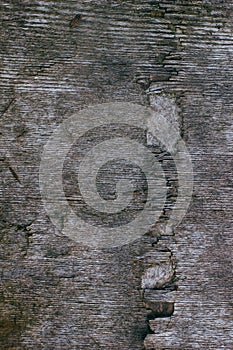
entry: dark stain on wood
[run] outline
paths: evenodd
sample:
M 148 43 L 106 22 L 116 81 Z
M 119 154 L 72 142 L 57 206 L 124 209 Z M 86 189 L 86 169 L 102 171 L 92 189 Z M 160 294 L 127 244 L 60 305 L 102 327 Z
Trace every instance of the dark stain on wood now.
M 80 14 L 76 14 L 74 18 L 70 21 L 69 26 L 72 30 L 73 29 L 79 25 L 77 24 L 79 24 L 82 17 L 82 15 Z

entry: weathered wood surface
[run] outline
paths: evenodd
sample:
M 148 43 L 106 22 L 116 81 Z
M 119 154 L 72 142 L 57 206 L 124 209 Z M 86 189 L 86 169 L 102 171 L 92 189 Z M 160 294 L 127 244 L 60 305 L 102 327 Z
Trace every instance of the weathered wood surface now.
M 142 349 L 144 340 L 146 349 L 233 349 L 232 254 L 232 158 L 233 136 L 232 107 L 233 52 L 232 29 L 233 3 L 229 1 L 97 1 L 3 1 L 1 5 L 1 145 L 0 149 L 1 175 L 0 179 L 1 219 L 1 317 L 0 342 L 3 349 Z M 39 166 L 42 149 L 55 127 L 68 116 L 86 106 L 101 102 L 130 101 L 144 105 L 153 104 L 159 92 L 162 98 L 175 98 L 179 112 L 181 133 L 185 140 L 192 156 L 194 171 L 194 192 L 192 204 L 185 218 L 172 237 L 162 237 L 158 244 L 151 245 L 153 238 L 145 237 L 129 246 L 101 251 L 82 246 L 56 233 L 43 208 L 39 188 Z M 157 264 L 165 264 L 160 269 L 164 278 L 173 279 L 162 291 L 151 288 L 146 269 Z M 148 317 L 152 319 L 148 330 Z

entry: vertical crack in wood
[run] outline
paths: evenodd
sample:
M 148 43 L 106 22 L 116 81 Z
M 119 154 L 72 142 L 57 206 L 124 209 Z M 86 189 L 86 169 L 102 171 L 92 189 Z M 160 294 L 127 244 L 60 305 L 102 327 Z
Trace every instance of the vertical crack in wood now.
M 167 217 L 165 208 L 159 221 L 149 234 L 157 237 L 157 241 L 153 245 L 154 251 L 151 252 L 151 256 L 147 254 L 144 258 L 145 270 L 142 276 L 141 286 L 143 291 L 142 296 L 144 306 L 148 312 L 147 316 L 148 326 L 148 334 L 145 339 L 144 344 L 146 350 L 152 349 L 148 345 L 148 335 L 154 334 L 155 337 L 157 332 L 168 332 L 175 307 L 175 300 L 178 287 L 176 275 L 176 265 L 175 258 L 170 247 L 174 234 L 173 230 L 170 236 L 167 236 L 165 229 Z M 149 100 L 150 106 L 154 112 L 153 118 L 164 118 L 176 132 L 173 138 L 167 141 L 175 144 L 180 138 L 179 110 L 176 104 L 176 99 L 170 93 L 166 94 L 163 90 L 161 93 L 150 95 Z M 153 126 L 153 120 L 148 123 L 148 144 L 153 147 L 156 141 L 152 136 L 154 124 Z M 171 193 L 177 193 L 178 182 L 172 182 L 169 197 L 174 201 L 177 199 Z M 169 184 L 169 178 L 175 177 L 173 173 L 165 168 L 167 180 L 167 184 Z M 167 157 L 167 152 L 160 152 L 160 162 L 166 161 Z M 166 142 L 166 135 L 163 135 L 163 138 Z

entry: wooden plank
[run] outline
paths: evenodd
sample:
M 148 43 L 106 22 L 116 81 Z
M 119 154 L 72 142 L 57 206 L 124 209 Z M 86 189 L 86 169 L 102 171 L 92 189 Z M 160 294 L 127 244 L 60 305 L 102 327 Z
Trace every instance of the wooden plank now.
M 142 349 L 144 344 L 146 349 L 233 349 L 233 305 L 231 301 L 232 287 L 232 155 L 233 137 L 232 114 L 232 81 L 233 77 L 232 54 L 232 2 L 178 0 L 146 1 L 133 0 L 119 1 L 62 0 L 57 2 L 50 0 L 17 1 L 3 0 L 1 4 L 1 35 L 0 170 L 1 284 L 0 341 L 2 349 Z M 178 125 L 192 157 L 194 172 L 194 190 L 192 203 L 186 217 L 172 235 L 164 235 L 163 227 L 158 228 L 134 243 L 119 248 L 100 250 L 79 244 L 58 233 L 46 214 L 41 198 L 39 184 L 39 168 L 43 147 L 56 127 L 74 113 L 90 105 L 109 102 L 133 102 L 156 109 L 158 96 L 164 101 L 171 101 L 178 110 Z M 142 277 L 152 265 L 171 260 L 175 262 L 175 278 L 159 290 L 142 288 Z M 148 312 L 154 308 L 156 302 L 173 304 L 175 310 L 168 317 L 149 320 Z M 160 304 L 164 312 L 168 304 Z

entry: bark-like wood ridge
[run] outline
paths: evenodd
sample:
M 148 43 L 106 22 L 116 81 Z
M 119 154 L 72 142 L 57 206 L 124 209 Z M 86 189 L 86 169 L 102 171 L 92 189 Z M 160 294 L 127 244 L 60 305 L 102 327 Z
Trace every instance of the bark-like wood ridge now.
M 116 0 L 109 1 L 71 0 L 3 0 L 0 5 L 1 28 L 0 177 L 0 230 L 1 236 L 0 349 L 119 349 L 123 350 L 200 349 L 233 349 L 232 252 L 233 193 L 232 172 L 233 124 L 232 118 L 233 92 L 233 44 L 232 33 L 233 1 L 196 0 L 162 1 Z M 85 107 L 99 103 L 118 101 L 136 103 L 156 109 L 158 102 L 173 100 L 178 111 L 180 132 L 186 143 L 192 157 L 194 172 L 194 189 L 192 202 L 186 217 L 171 235 L 164 236 L 163 222 L 152 232 L 136 242 L 119 248 L 100 250 L 81 245 L 58 233 L 47 216 L 41 200 L 39 185 L 39 166 L 43 147 L 56 127 L 69 116 Z

